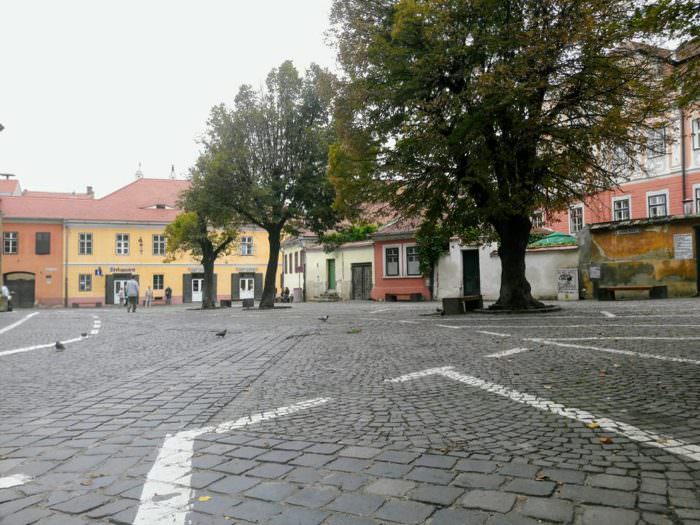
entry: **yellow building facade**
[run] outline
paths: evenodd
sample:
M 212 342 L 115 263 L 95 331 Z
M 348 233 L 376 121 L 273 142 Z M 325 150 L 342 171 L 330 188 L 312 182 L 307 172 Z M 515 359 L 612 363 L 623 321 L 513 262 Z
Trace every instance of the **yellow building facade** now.
M 165 303 L 165 289 L 170 288 L 172 292 L 172 304 L 201 302 L 203 278 L 203 269 L 200 263 L 189 255 L 181 256 L 172 261 L 166 260 L 166 244 L 164 232 L 168 223 L 149 223 L 64 221 L 65 250 L 65 283 L 67 302 L 71 304 L 86 304 L 90 303 L 119 304 L 119 291 L 132 276 L 139 281 L 142 297 L 149 285 L 153 291 L 154 304 Z M 255 226 L 246 226 L 242 230 L 238 239 L 227 255 L 220 256 L 215 266 L 215 276 L 218 300 L 240 300 L 246 298 L 260 299 L 269 252 L 267 232 Z

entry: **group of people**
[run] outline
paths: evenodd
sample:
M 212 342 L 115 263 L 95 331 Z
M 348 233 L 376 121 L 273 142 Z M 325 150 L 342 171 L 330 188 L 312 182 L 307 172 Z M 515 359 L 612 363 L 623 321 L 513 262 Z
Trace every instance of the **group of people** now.
M 138 304 L 139 292 L 139 284 L 137 280 L 132 277 L 126 284 L 125 286 L 121 287 L 118 293 L 120 304 L 126 306 L 128 312 L 135 312 Z M 150 285 L 148 286 L 144 296 L 143 306 L 147 308 L 152 307 L 153 297 L 153 291 Z M 172 296 L 172 289 L 168 286 L 165 290 L 165 299 L 167 305 L 171 304 Z

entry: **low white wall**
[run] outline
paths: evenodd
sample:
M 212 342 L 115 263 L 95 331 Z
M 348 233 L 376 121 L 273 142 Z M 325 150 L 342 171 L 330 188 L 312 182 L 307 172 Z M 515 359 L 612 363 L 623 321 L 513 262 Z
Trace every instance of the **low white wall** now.
M 457 242 L 451 242 L 449 252 L 440 259 L 436 271 L 436 298 L 453 297 L 462 295 L 463 285 L 462 262 L 462 250 L 479 249 L 480 283 L 481 293 L 486 300 L 496 300 L 500 294 L 501 263 L 497 253 L 497 243 L 484 244 L 478 247 L 464 246 Z M 557 293 L 557 269 L 562 268 L 578 268 L 579 256 L 577 247 L 530 251 L 526 255 L 526 276 L 531 285 L 533 297 L 540 299 L 556 299 Z

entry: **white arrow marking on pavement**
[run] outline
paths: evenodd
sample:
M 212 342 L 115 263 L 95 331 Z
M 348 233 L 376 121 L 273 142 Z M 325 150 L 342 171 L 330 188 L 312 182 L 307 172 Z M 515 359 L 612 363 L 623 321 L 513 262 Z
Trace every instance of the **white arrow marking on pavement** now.
M 616 315 L 610 312 L 606 311 L 601 311 L 600 313 L 606 317 L 609 318 L 613 318 L 617 317 Z
M 39 312 L 34 312 L 30 314 L 29 314 L 23 318 L 5 327 L 0 329 L 0 334 L 4 333 L 22 324 L 31 318 L 39 314 Z
M 464 375 L 454 371 L 452 366 L 435 368 L 409 374 L 392 379 L 387 379 L 386 382 L 399 383 L 431 375 L 439 375 L 510 399 L 529 406 L 587 424 L 595 422 L 603 429 L 627 437 L 628 439 L 663 449 L 669 452 L 687 457 L 694 461 L 700 461 L 700 446 L 687 443 L 680 440 L 664 438 L 660 435 L 640 429 L 631 425 L 606 418 L 597 417 L 589 412 L 576 408 L 568 407 L 544 398 L 510 389 L 504 386 L 489 382 L 472 376 Z
M 623 350 L 600 347 L 559 342 L 554 340 L 535 338 L 529 338 L 524 340 L 540 343 L 546 345 L 551 345 L 569 348 L 585 349 L 616 354 L 629 355 L 642 358 L 662 360 L 665 361 L 685 363 L 700 365 L 700 360 L 696 360 L 684 358 L 671 357 L 662 355 L 636 352 L 627 350 Z
M 17 474 L 11 476 L 0 478 L 0 489 L 8 488 L 25 484 L 33 479 L 31 478 L 33 477 L 22 474 Z
M 477 333 L 481 333 L 483 334 L 506 338 L 507 337 L 511 337 L 510 334 L 506 334 L 497 332 L 494 332 L 482 330 L 476 330 Z
M 526 348 L 515 348 L 508 350 L 487 355 L 484 357 L 491 358 L 499 358 L 508 356 L 528 351 L 530 349 Z
M 133 525 L 184 525 L 187 515 L 191 508 L 192 499 L 191 478 L 191 462 L 195 440 L 198 436 L 209 433 L 222 433 L 325 404 L 331 400 L 330 398 L 315 398 L 291 405 L 244 417 L 218 425 L 185 431 L 172 435 L 167 435 L 156 460 L 149 473 L 140 498 L 141 503 Z

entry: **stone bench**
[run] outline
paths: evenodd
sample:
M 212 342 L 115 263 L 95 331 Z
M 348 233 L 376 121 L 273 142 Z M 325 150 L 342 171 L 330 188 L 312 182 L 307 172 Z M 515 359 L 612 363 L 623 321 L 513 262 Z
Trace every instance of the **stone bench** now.
M 598 286 L 598 300 L 615 300 L 615 291 L 649 291 L 649 299 L 660 299 L 668 297 L 667 285 L 606 285 L 604 286 Z

